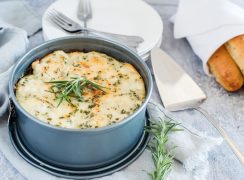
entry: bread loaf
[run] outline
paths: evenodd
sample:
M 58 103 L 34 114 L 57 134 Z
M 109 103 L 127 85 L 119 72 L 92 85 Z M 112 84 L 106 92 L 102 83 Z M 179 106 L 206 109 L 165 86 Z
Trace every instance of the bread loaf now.
M 237 90 L 241 88 L 243 84 L 243 76 L 240 70 L 228 52 L 224 45 L 223 45 L 211 56 L 208 62 L 208 64 L 210 71 L 215 77 L 217 82 L 223 86 L 223 88 L 227 90 L 232 92 Z M 243 59 L 244 57 L 244 48 L 243 50 Z M 244 68 L 244 62 L 243 64 L 243 70 Z
M 244 73 L 244 35 L 239 35 L 241 36 L 238 36 L 232 39 L 225 43 L 225 46 L 228 51 L 239 68 L 241 71 L 243 75 Z

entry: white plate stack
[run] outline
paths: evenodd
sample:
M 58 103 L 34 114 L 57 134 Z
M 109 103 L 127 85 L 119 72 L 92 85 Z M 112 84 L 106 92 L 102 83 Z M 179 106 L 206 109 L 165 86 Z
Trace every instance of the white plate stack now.
M 141 36 L 144 40 L 137 49 L 137 53 L 141 56 L 143 60 L 149 59 L 150 51 L 155 47 L 160 47 L 162 41 L 163 25 L 161 18 L 157 12 L 148 4 L 140 0 L 91 0 L 92 12 L 92 18 L 87 22 L 88 27 L 100 31 L 109 32 L 113 33 L 129 35 L 134 35 Z M 54 9 L 63 13 L 75 21 L 83 25 L 83 22 L 78 19 L 77 15 L 79 0 L 59 0 L 50 5 L 44 14 L 42 21 L 43 29 L 43 33 L 45 40 L 72 35 L 62 30 L 48 21 L 47 17 L 47 13 L 53 9 Z

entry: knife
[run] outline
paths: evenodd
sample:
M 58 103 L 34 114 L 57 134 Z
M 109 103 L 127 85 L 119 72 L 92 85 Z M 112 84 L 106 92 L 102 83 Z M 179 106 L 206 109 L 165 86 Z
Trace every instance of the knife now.
M 239 150 L 238 146 L 233 142 L 226 132 L 212 116 L 210 116 L 208 112 L 199 106 L 207 97 L 201 89 L 187 73 L 168 55 L 162 50 L 158 48 L 154 48 L 151 52 L 151 59 L 154 75 L 160 96 L 165 108 L 171 111 L 177 111 L 187 109 L 192 109 L 196 110 L 206 117 L 206 119 L 215 127 L 225 140 L 242 165 L 244 165 L 244 157 L 243 153 Z

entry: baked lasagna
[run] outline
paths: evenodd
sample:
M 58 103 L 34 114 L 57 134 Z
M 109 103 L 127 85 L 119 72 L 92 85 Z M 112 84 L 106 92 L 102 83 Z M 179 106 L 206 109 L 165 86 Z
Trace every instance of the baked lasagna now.
M 34 61 L 31 65 L 31 71 L 22 77 L 16 84 L 16 96 L 19 103 L 26 111 L 40 120 L 52 125 L 67 128 L 83 129 L 90 128 L 99 128 L 116 123 L 124 119 L 133 113 L 144 101 L 146 94 L 144 82 L 142 78 L 135 68 L 131 64 L 117 60 L 105 54 L 97 52 L 72 52 L 68 53 L 58 50 L 47 55 L 41 59 Z

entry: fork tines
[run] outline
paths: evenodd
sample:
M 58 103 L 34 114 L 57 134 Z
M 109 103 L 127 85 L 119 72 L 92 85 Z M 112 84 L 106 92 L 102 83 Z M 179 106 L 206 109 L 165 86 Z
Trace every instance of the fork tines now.
M 81 28 L 79 24 L 75 22 L 71 19 L 62 13 L 54 9 L 50 10 L 47 14 L 47 17 L 49 21 L 58 26 L 66 31 L 73 33 L 78 32 L 82 31 L 81 30 Z

